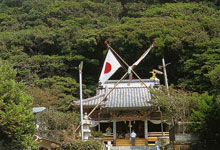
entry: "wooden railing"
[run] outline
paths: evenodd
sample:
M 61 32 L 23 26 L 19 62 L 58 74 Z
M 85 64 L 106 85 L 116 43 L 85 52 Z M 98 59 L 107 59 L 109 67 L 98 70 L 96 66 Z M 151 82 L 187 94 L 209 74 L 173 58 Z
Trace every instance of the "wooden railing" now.
M 169 132 L 148 132 L 148 146 L 155 146 L 157 141 L 158 141 L 158 137 L 165 136 L 169 136 Z
M 158 141 L 158 137 L 148 137 L 147 142 L 148 140 L 148 146 L 155 146 L 157 141 Z
M 169 136 L 169 132 L 148 132 L 148 137 L 154 137 L 165 136 Z

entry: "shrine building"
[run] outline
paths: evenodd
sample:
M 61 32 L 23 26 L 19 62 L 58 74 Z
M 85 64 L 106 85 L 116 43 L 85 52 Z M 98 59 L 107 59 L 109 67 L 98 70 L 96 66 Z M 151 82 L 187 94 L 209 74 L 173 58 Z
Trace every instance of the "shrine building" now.
M 83 111 L 88 113 L 101 101 L 101 103 L 91 116 L 92 124 L 92 131 L 100 131 L 105 134 L 104 141 L 112 141 L 113 144 L 117 146 L 131 146 L 131 143 L 129 139 L 131 131 L 133 130 L 137 133 L 136 142 L 136 146 L 148 146 L 155 145 L 158 140 L 158 138 L 164 136 L 168 137 L 168 125 L 164 123 L 161 123 L 161 113 L 157 107 L 151 103 L 152 97 L 150 90 L 152 88 L 159 88 L 160 84 L 160 80 L 156 78 L 150 79 L 143 79 L 144 84 L 139 80 L 135 79 L 131 80 L 122 80 L 110 94 L 103 100 L 105 96 L 114 86 L 118 80 L 109 80 L 97 87 L 96 95 L 87 99 L 83 99 Z M 79 111 L 80 105 L 80 101 L 72 101 L 72 106 Z M 106 133 L 109 126 L 111 133 Z

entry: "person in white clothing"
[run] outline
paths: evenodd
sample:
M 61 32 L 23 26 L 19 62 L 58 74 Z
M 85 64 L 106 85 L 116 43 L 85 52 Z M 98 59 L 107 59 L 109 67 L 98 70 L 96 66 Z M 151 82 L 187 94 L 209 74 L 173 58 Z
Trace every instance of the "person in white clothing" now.
M 135 146 L 136 132 L 135 134 L 134 129 L 131 134 L 131 138 L 132 146 Z

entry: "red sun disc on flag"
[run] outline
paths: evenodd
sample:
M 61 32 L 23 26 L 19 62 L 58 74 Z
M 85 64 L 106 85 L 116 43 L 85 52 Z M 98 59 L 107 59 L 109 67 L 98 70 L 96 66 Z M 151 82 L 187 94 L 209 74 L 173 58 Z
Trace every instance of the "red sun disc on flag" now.
M 108 62 L 106 62 L 104 73 L 105 74 L 109 73 L 111 71 L 112 67 L 110 63 Z

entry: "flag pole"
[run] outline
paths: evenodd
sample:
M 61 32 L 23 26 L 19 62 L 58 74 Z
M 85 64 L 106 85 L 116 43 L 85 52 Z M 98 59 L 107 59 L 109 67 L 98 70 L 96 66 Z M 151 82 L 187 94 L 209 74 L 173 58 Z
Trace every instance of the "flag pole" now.
M 108 46 L 107 47 L 111 49 L 111 50 L 124 64 L 128 67 L 130 66 L 125 62 L 123 58 L 120 57 L 120 55 L 118 55 L 116 51 L 109 45 L 107 41 L 105 41 L 104 44 Z
M 124 64 L 129 68 L 131 68 L 131 70 L 135 75 L 142 83 L 146 88 L 148 88 L 146 84 L 144 82 L 133 69 L 135 68 L 135 65 L 136 67 L 139 63 L 149 52 L 157 42 L 155 40 L 153 43 L 147 50 L 143 55 L 142 53 L 142 56 L 138 59 L 139 60 L 135 62 L 131 67 L 125 62 L 123 58 L 120 57 L 120 55 L 118 55 L 116 51 L 109 45 L 107 41 L 105 41 L 104 44 L 108 46 L 107 47 L 111 49 L 111 50 Z
M 132 68 L 133 68 L 139 64 L 147 55 L 154 46 L 155 43 L 156 45 L 157 41 L 154 41 L 151 45 L 141 56 L 132 66 Z
M 158 43 L 155 41 L 154 41 L 152 45 L 147 49 L 147 51 L 143 54 L 142 55 L 131 67 L 132 69 L 131 70 L 139 80 L 143 83 L 146 88 L 148 88 L 146 84 L 144 82 L 133 69 L 136 67 L 134 66 L 137 66 L 140 62 L 140 61 L 144 59 L 144 58 L 150 51 L 154 46 L 154 44 Z
M 84 138 L 83 125 L 83 111 L 82 96 L 82 72 L 83 66 L 83 62 L 82 60 L 79 66 L 79 72 L 80 86 L 80 111 L 81 125 L 81 139 L 83 142 Z

